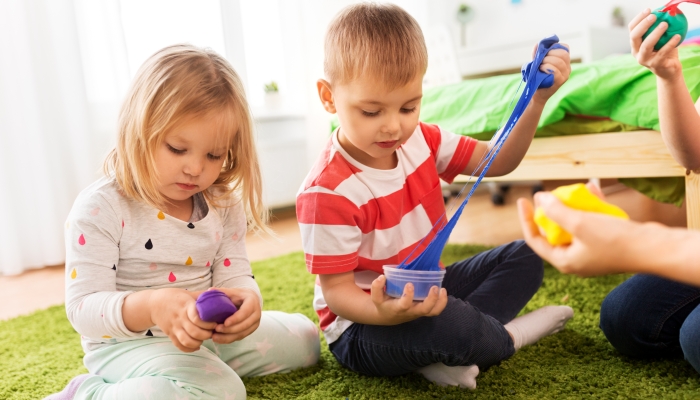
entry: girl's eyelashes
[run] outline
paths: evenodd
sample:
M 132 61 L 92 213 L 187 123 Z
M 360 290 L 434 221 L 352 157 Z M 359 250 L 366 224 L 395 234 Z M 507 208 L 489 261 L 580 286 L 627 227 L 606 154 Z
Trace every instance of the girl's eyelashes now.
M 416 107 L 414 107 L 409 109 L 407 108 L 403 108 L 402 107 L 401 112 L 405 114 L 409 114 L 414 112 L 416 111 Z
M 364 116 L 371 117 L 377 116 L 379 113 L 379 111 L 375 112 L 371 112 L 363 110 L 362 109 L 362 113 Z
M 178 149 L 166 143 L 167 146 L 169 150 L 175 154 L 181 154 L 185 153 L 185 150 Z
M 175 154 L 180 155 L 185 153 L 187 151 L 184 149 L 178 149 L 166 143 L 167 146 L 169 150 Z M 209 153 L 208 152 L 207 157 L 208 159 L 214 161 L 220 160 L 223 157 L 220 155 L 216 155 Z

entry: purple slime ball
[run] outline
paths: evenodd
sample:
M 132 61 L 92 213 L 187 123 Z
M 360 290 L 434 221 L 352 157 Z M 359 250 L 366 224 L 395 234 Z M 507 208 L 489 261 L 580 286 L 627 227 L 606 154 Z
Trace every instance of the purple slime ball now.
M 237 311 L 237 307 L 232 302 L 223 292 L 216 290 L 210 290 L 201 294 L 196 301 L 196 305 L 200 318 L 204 321 L 210 322 L 223 323 L 226 319 Z

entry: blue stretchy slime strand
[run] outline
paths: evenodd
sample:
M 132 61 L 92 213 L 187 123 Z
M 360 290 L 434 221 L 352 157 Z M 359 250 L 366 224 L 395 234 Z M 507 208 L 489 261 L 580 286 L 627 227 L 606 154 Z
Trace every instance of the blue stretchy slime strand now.
M 409 262 L 410 255 L 396 267 L 400 269 L 429 271 L 440 270 L 439 263 L 441 254 L 454 227 L 466 205 L 488 170 L 500 149 L 526 108 L 538 88 L 547 88 L 552 86 L 554 82 L 554 76 L 541 71 L 539 69 L 544 58 L 549 51 L 558 48 L 569 51 L 559 43 L 559 38 L 555 35 L 541 40 L 533 61 L 523 66 L 522 73 L 525 87 L 513 111 L 500 134 L 496 139 L 495 143 L 485 157 L 485 165 L 470 191 L 458 208 L 453 216 L 448 222 L 444 223 L 445 214 L 437 221 L 433 229 L 440 224 L 444 224 L 435 235 L 432 240 L 416 258 Z M 415 247 L 420 247 L 422 242 Z

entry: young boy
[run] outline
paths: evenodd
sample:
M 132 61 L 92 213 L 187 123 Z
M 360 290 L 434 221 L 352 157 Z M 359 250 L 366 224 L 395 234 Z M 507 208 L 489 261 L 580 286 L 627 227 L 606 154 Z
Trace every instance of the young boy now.
M 475 388 L 478 371 L 511 356 L 517 349 L 562 329 L 573 314 L 571 307 L 545 307 L 519 318 L 513 319 L 539 288 L 543 275 L 543 262 L 521 241 L 505 245 L 447 267 L 442 290 L 434 287 L 423 302 L 413 302 L 413 286 L 407 284 L 402 299 L 392 299 L 384 294 L 383 265 L 400 263 L 427 235 L 433 235 L 433 226 L 445 211 L 439 178 L 451 182 L 459 173 L 473 173 L 489 144 L 443 131 L 437 126 L 419 123 L 423 76 L 427 67 L 427 53 L 422 33 L 414 18 L 395 5 L 364 3 L 345 8 L 331 24 L 325 40 L 325 78 L 316 83 L 321 101 L 328 112 L 337 113 L 340 124 L 303 185 L 297 199 L 297 211 L 309 272 L 318 275 L 314 302 L 329 348 L 341 364 L 355 371 L 374 376 L 395 376 L 417 371 L 438 384 Z M 546 100 L 567 80 L 570 72 L 569 56 L 566 50 L 551 50 L 540 69 L 553 71 L 555 82 L 551 88 L 538 91 L 489 170 L 489 176 L 508 174 L 520 163 L 532 139 Z M 417 256 L 429 240 L 413 253 Z

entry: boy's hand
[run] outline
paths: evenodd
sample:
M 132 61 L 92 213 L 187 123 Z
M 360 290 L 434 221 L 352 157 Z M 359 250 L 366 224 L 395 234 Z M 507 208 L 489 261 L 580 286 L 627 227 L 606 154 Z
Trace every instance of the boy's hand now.
M 664 33 L 668 28 L 668 24 L 665 22 L 660 23 L 643 41 L 642 37 L 654 23 L 657 17 L 651 13 L 650 9 L 646 9 L 632 20 L 628 26 L 630 33 L 630 42 L 633 55 L 641 65 L 645 66 L 661 79 L 671 79 L 679 76 L 682 70 L 676 46 L 680 43 L 681 38 L 680 35 L 674 35 L 659 51 L 655 51 L 654 47 Z
M 545 103 L 568 79 L 571 73 L 570 56 L 568 51 L 561 49 L 554 49 L 549 51 L 543 60 L 540 66 L 540 71 L 550 74 L 554 74 L 554 83 L 551 87 L 538 89 L 533 96 L 533 100 Z M 537 44 L 533 52 L 533 58 L 537 48 Z M 561 43 L 564 47 L 569 48 L 567 44 Z
M 219 324 L 215 327 L 212 338 L 213 341 L 220 344 L 226 344 L 243 339 L 255 331 L 258 327 L 260 323 L 261 313 L 261 308 L 258 296 L 255 292 L 249 289 L 241 288 L 216 288 L 228 296 L 238 309 L 233 315 L 226 319 L 223 324 Z
M 151 319 L 170 339 L 177 348 L 184 352 L 193 352 L 199 349 L 203 341 L 212 337 L 212 331 L 215 327 L 216 323 L 202 321 L 198 315 L 193 294 L 180 289 L 160 289 L 154 291 L 149 302 L 151 314 Z
M 398 324 L 426 316 L 437 316 L 443 311 L 447 303 L 447 293 L 445 288 L 439 289 L 435 286 L 431 288 L 428 296 L 421 302 L 413 302 L 414 288 L 411 283 L 405 284 L 403 295 L 400 299 L 396 299 L 389 296 L 384 292 L 384 288 L 386 281 L 385 275 L 381 275 L 372 282 L 371 289 L 371 298 L 380 316 L 389 324 Z

